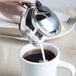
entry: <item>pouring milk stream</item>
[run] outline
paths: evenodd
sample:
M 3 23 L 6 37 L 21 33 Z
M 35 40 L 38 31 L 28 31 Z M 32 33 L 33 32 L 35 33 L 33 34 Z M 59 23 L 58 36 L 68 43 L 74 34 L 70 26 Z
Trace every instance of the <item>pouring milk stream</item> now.
M 45 37 L 46 36 L 50 37 L 58 35 L 61 31 L 61 28 L 60 23 L 56 15 L 45 6 L 43 6 L 38 0 L 37 2 L 33 4 L 31 3 L 22 3 L 22 5 L 21 6 L 25 8 L 26 8 L 27 5 L 27 10 L 26 11 L 24 10 L 21 20 L 21 22 L 20 26 L 21 24 L 20 28 L 22 35 L 25 36 L 25 34 L 26 34 L 30 42 L 35 46 L 39 46 L 41 49 L 43 60 L 45 63 L 47 61 L 45 56 L 44 49 L 42 45 L 43 41 L 44 43 Z

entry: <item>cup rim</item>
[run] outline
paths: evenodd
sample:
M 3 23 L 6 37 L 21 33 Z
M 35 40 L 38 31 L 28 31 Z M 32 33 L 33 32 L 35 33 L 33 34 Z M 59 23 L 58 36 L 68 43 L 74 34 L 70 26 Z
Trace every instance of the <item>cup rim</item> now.
M 34 46 L 33 45 L 29 43 L 30 44 L 25 45 L 20 49 L 19 54 L 19 58 L 23 61 L 29 64 L 38 65 L 48 64 L 51 63 L 56 62 L 57 58 L 58 60 L 60 56 L 60 52 L 58 48 L 57 46 L 56 48 L 56 46 L 49 43 L 44 43 L 42 44 L 50 46 L 56 49 L 57 51 L 57 55 L 51 60 L 47 62 L 39 63 L 29 61 L 24 59 L 23 56 L 22 54 L 21 56 L 21 51 L 24 50 L 22 49 L 27 47 L 25 46 L 32 46 L 30 45 Z

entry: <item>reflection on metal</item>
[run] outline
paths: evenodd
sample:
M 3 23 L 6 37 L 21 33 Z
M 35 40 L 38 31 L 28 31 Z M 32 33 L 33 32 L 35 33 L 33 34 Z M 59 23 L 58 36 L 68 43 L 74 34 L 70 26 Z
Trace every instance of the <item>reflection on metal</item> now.
M 21 35 L 21 32 L 19 30 L 19 25 L 14 23 L 10 22 L 0 19 L 0 36 L 10 38 L 21 40 L 26 40 L 24 41 L 28 40 L 26 36 L 24 39 Z M 63 36 L 68 33 L 72 30 L 73 30 L 74 26 L 75 21 L 76 23 L 76 18 L 72 19 L 73 18 L 69 18 L 71 17 L 63 13 L 54 11 L 55 15 L 56 14 L 59 19 L 61 23 L 61 29 L 62 27 L 61 32 L 59 35 L 52 37 L 46 37 L 45 35 L 45 38 L 46 40 L 56 38 Z M 2 18 L 3 17 L 4 18 L 1 14 L 0 17 Z M 8 29 L 8 30 L 7 31 L 7 29 Z M 5 30 L 5 31 L 4 32 L 4 30 Z

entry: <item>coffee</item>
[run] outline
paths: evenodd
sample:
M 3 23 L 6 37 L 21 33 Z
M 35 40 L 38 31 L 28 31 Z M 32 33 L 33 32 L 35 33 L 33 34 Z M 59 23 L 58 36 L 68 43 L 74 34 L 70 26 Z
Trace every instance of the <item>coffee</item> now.
M 36 62 L 39 63 L 43 61 L 43 59 L 42 54 L 40 49 L 34 49 L 24 54 L 23 57 L 24 59 L 32 62 Z M 44 49 L 45 57 L 47 61 L 49 61 L 53 59 L 54 57 L 55 59 L 55 54 L 47 49 Z

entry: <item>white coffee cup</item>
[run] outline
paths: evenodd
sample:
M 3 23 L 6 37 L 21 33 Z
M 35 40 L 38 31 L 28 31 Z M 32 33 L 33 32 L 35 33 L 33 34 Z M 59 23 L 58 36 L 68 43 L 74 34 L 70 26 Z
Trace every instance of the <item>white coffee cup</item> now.
M 68 63 L 64 61 L 60 60 L 60 52 L 58 48 L 57 47 L 53 45 L 48 43 L 44 43 L 43 46 L 44 48 L 52 51 L 56 56 L 55 58 L 47 62 L 43 63 L 38 63 L 29 61 L 24 59 L 23 56 L 26 52 L 30 51 L 30 50 L 39 48 L 40 47 L 36 47 L 31 44 L 26 45 L 20 50 L 19 54 L 21 67 L 21 73 L 22 75 L 20 76 L 57 76 L 57 68 L 62 67 L 67 69 L 70 70 L 71 74 L 71 76 L 75 76 L 75 67 L 69 63 Z

